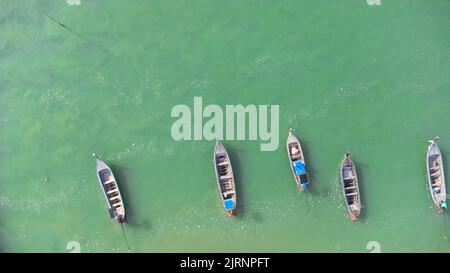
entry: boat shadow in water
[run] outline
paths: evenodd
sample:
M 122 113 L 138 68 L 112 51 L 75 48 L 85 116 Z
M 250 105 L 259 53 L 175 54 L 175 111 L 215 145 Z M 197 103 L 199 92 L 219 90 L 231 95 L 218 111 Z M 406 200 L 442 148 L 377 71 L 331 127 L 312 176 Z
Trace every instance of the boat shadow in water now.
M 366 219 L 368 205 L 367 207 L 367 201 L 365 193 L 365 172 L 368 167 L 367 165 L 360 163 L 356 160 L 352 159 L 355 165 L 356 170 L 358 178 L 358 184 L 360 193 L 361 203 L 362 208 L 360 214 L 359 219 L 364 222 Z
M 450 169 L 450 164 L 447 160 L 448 156 L 447 155 L 448 152 L 445 150 L 439 147 L 441 152 L 441 155 L 443 163 L 443 169 L 445 181 L 446 194 L 447 198 L 447 203 L 449 203 L 450 194 L 449 187 L 449 177 L 450 177 L 448 172 Z M 428 194 L 427 195 L 429 196 L 430 204 L 432 204 L 432 201 L 431 196 L 429 192 L 429 185 L 427 180 L 426 178 L 426 182 Z M 447 210 L 443 212 L 447 215 L 448 211 Z M 425 172 L 426 174 L 426 169 Z
M 238 154 L 239 152 L 238 150 L 226 148 L 229 155 L 232 166 L 234 178 L 235 179 L 236 195 L 236 201 L 237 205 L 236 210 L 236 218 L 242 219 L 245 214 L 245 195 L 243 191 L 242 182 L 241 178 L 242 176 L 241 164 L 240 163 Z
M 449 161 L 448 163 L 447 160 L 447 151 L 441 148 L 440 148 L 443 164 L 443 168 L 444 176 L 446 179 L 445 184 L 447 193 L 447 197 L 449 194 L 448 181 L 448 177 L 450 177 L 448 173 L 450 165 Z
M 110 163 L 109 165 L 115 176 L 122 196 L 125 209 L 126 213 L 126 223 L 130 225 L 136 225 L 135 221 L 133 205 L 131 201 L 130 191 L 129 193 L 128 188 L 129 184 L 128 181 L 131 181 L 129 173 L 129 169 Z
M 309 192 L 306 194 L 316 196 L 320 196 L 321 194 L 316 186 L 317 186 L 314 179 L 316 173 L 317 174 L 318 173 L 317 169 L 314 168 L 314 164 L 313 162 L 308 155 L 310 155 L 308 147 L 309 146 L 309 142 L 308 141 L 300 140 L 301 145 L 303 153 L 306 163 L 306 168 L 308 175 L 310 183 L 309 186 Z M 291 175 L 290 174 L 292 180 L 292 173 Z

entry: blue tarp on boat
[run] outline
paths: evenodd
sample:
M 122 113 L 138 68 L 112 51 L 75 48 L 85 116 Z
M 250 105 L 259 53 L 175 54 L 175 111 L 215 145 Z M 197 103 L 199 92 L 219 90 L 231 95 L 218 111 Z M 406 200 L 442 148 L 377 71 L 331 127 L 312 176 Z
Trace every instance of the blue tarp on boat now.
M 299 161 L 298 162 L 294 162 L 293 164 L 294 170 L 297 175 L 301 175 L 305 173 L 306 173 L 305 166 L 303 162 Z
M 224 200 L 224 205 L 226 210 L 230 210 L 234 209 L 234 203 L 233 199 L 228 199 Z

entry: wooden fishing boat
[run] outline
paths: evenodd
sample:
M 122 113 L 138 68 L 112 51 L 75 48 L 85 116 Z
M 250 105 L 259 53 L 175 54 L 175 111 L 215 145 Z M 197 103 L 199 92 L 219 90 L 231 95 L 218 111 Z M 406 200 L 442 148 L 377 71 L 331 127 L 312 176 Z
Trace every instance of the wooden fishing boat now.
M 353 221 L 358 220 L 361 210 L 361 201 L 358 180 L 355 166 L 350 157 L 350 153 L 346 152 L 341 165 L 340 172 L 343 193 L 349 217 Z
M 428 181 L 433 203 L 435 207 L 438 212 L 443 212 L 447 208 L 446 195 L 446 191 L 443 162 L 441 153 L 436 142 L 438 137 L 433 138 L 435 139 L 429 140 L 430 144 L 428 148 L 427 156 L 426 160 L 427 168 Z
M 299 141 L 296 136 L 292 132 L 290 128 L 289 133 L 287 140 L 287 151 L 290 165 L 295 181 L 300 192 L 309 192 L 309 183 L 310 183 L 308 174 L 306 170 L 306 165 L 303 152 Z
M 110 168 L 100 157 L 95 154 L 92 156 L 96 158 L 96 168 L 98 179 L 100 183 L 101 188 L 103 192 L 108 206 L 108 210 L 110 214 L 110 217 L 116 220 L 121 224 L 125 222 L 125 209 L 123 201 L 118 185 L 113 173 Z
M 236 192 L 235 181 L 232 168 L 231 162 L 228 154 L 225 148 L 220 141 L 217 141 L 214 152 L 214 162 L 217 184 L 220 195 L 221 200 L 228 217 L 232 217 L 236 215 Z

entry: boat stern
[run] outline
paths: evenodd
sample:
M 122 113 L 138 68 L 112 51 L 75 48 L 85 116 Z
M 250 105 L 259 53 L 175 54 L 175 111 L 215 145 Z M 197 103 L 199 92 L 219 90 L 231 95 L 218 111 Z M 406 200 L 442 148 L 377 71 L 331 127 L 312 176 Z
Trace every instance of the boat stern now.
M 436 211 L 440 213 L 442 213 L 446 210 L 444 209 L 447 209 L 447 202 L 445 201 L 441 201 L 440 205 L 435 204 Z
M 297 185 L 298 187 L 299 192 L 308 192 L 310 191 L 309 182 L 307 183 L 300 183 Z
M 356 222 L 359 218 L 356 214 L 349 212 L 349 219 L 354 222 L 355 220 Z
M 224 206 L 227 216 L 227 217 L 231 218 L 231 217 L 235 216 L 236 212 L 236 204 L 235 199 L 231 198 L 229 199 L 224 200 Z
M 117 217 L 117 221 L 121 224 L 126 223 L 127 222 L 125 216 L 126 215 L 120 215 Z
M 236 216 L 236 210 L 234 209 L 232 210 L 230 210 L 226 211 L 227 215 L 228 218 L 232 218 Z

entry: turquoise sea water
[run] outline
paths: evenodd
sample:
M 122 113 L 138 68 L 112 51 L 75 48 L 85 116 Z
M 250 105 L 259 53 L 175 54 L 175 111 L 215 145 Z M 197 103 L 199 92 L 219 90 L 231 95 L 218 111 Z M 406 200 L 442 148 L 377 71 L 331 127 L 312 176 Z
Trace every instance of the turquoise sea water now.
M 331 1 L 304 0 L 266 1 L 257 0 L 131 1 L 81 0 L 81 6 L 68 5 L 66 1 L 18 1 L 0 0 L 0 216 L 0 252 L 71 252 L 66 247 L 70 241 L 78 241 L 82 252 L 127 252 L 120 228 L 108 215 L 105 202 L 96 178 L 93 152 L 98 153 L 112 165 L 124 194 L 129 223 L 125 228 L 132 252 L 368 252 L 367 243 L 377 241 L 383 252 L 449 252 L 450 242 L 444 239 L 444 218 L 432 208 L 426 182 L 425 159 L 427 140 L 436 135 L 449 172 L 450 130 L 448 119 L 450 112 L 450 2 L 445 0 L 426 1 L 382 0 L 381 6 L 369 6 L 365 0 Z M 280 105 L 280 145 L 275 152 L 260 152 L 260 141 L 224 141 L 232 159 L 239 191 L 238 218 L 227 220 L 219 202 L 212 163 L 213 141 L 174 141 L 171 136 L 171 108 L 179 104 L 193 105 L 194 96 L 202 97 L 204 104 Z M 361 221 L 352 224 L 347 218 L 338 177 L 338 168 L 345 150 L 350 150 L 359 173 L 364 207 Z M 294 128 L 303 145 L 312 181 L 312 191 L 308 198 L 309 212 L 304 196 L 296 191 L 284 146 L 289 127 Z M 48 17 L 45 13 L 64 24 L 66 29 Z

